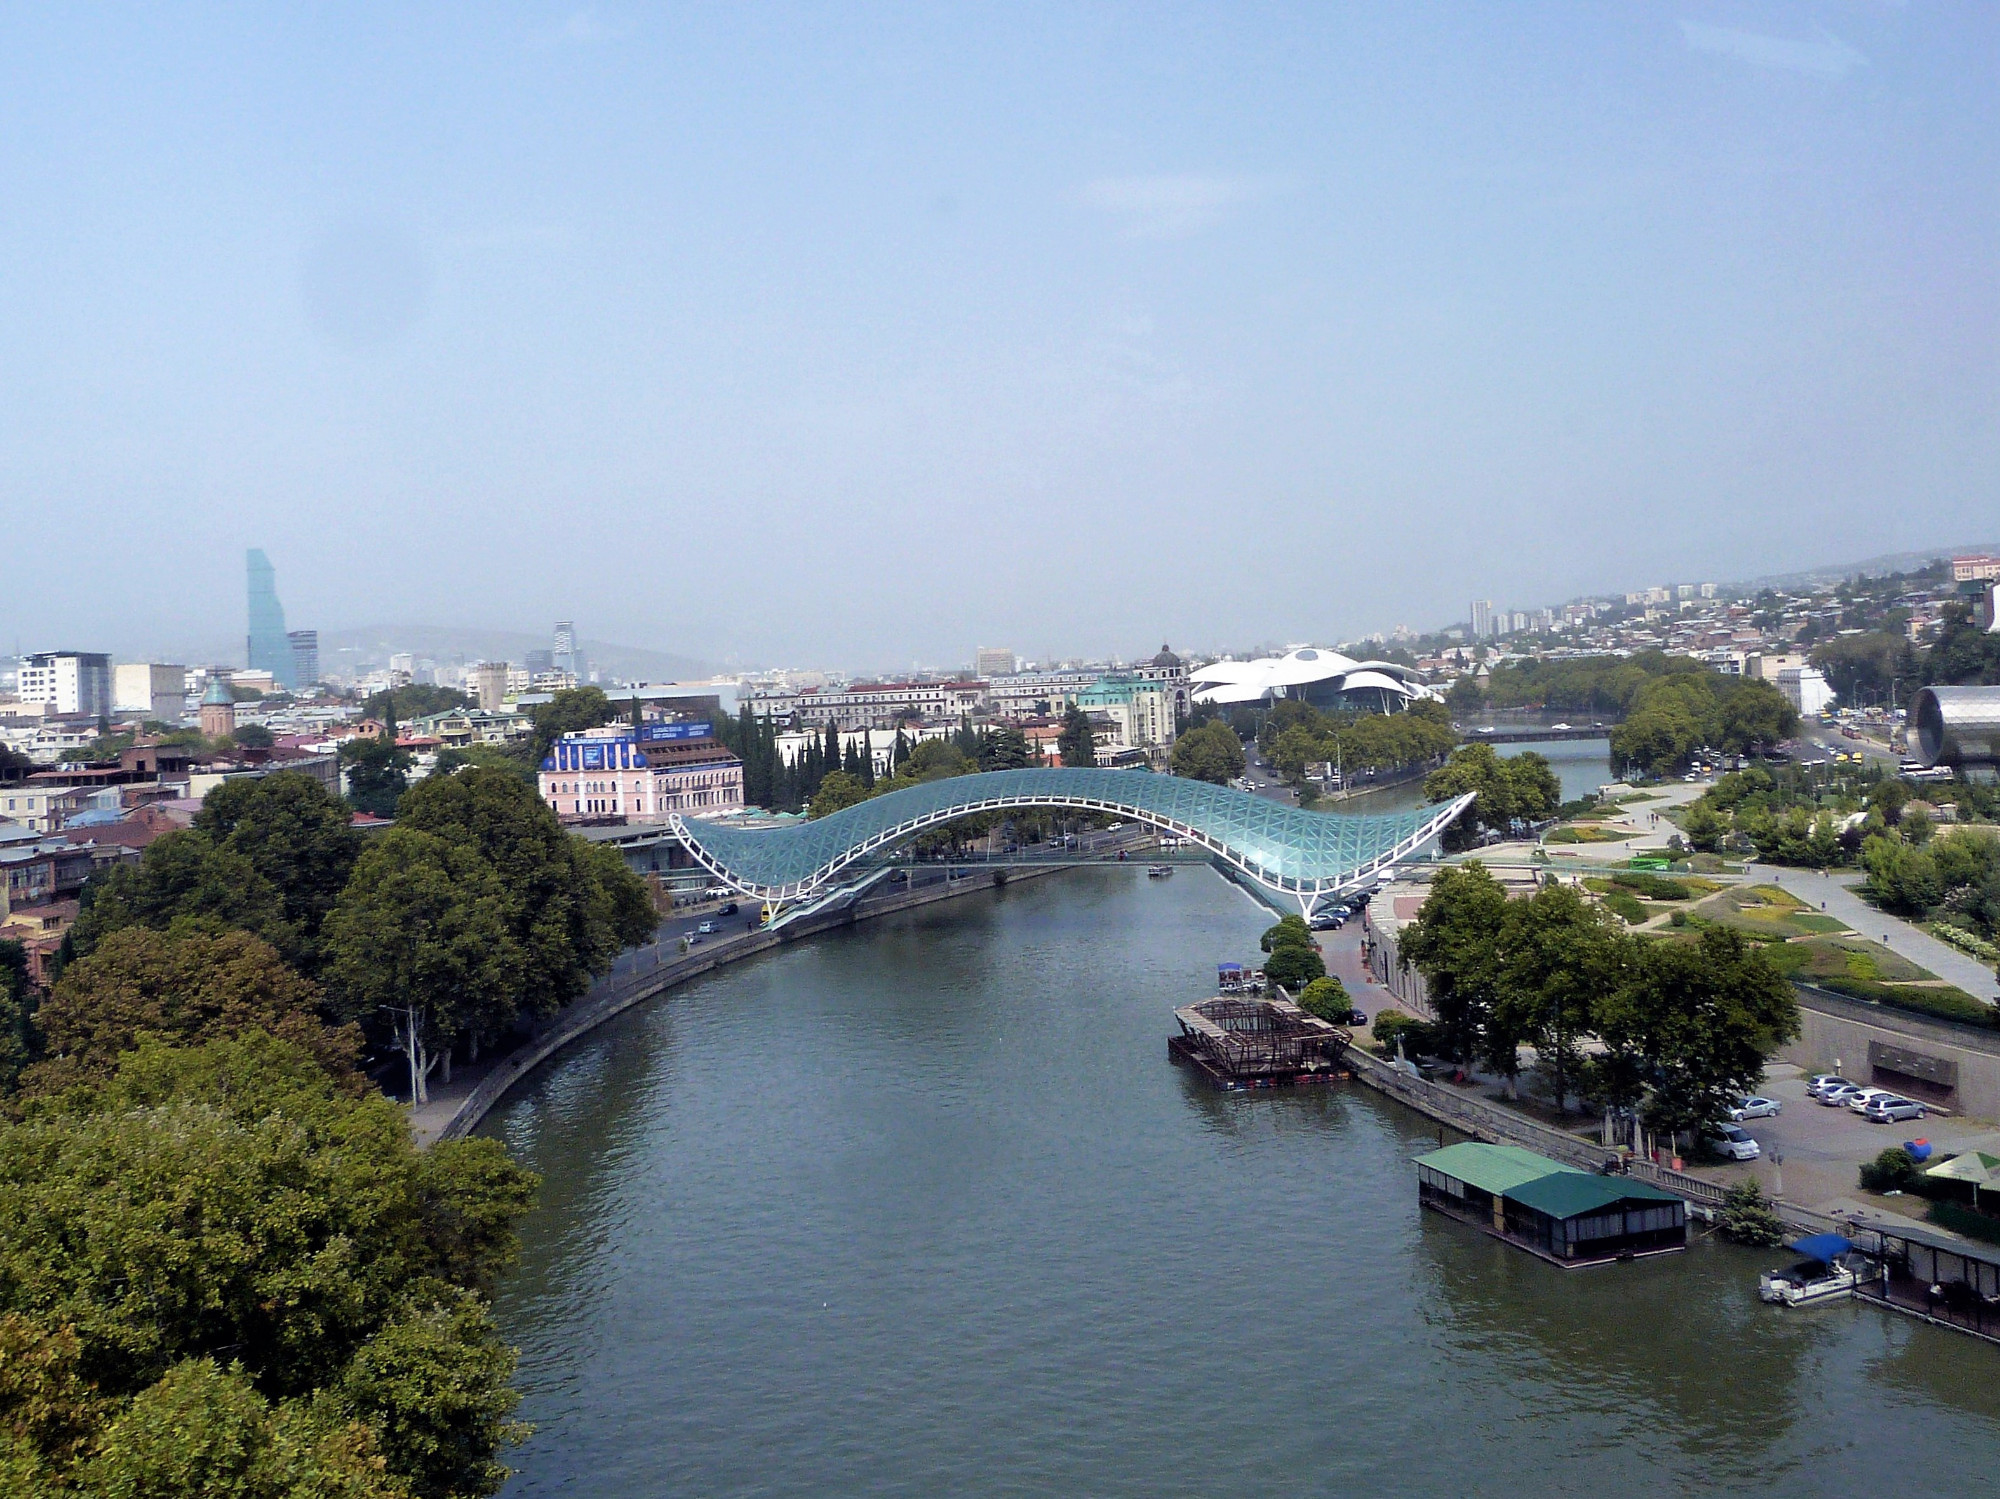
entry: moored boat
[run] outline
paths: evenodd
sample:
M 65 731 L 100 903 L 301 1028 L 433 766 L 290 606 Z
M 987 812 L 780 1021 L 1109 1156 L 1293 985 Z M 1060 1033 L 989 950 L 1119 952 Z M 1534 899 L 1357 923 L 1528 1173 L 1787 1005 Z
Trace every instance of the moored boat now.
M 1870 1268 L 1867 1260 L 1844 1236 L 1828 1233 L 1802 1238 L 1790 1247 L 1802 1258 L 1785 1270 L 1764 1271 L 1759 1278 L 1759 1298 L 1766 1303 L 1793 1306 L 1813 1304 L 1848 1297 Z

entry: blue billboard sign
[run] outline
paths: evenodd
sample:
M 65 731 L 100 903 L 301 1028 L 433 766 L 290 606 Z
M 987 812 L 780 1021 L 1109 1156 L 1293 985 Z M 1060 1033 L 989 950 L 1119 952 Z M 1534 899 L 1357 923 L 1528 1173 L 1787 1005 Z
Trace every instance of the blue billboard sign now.
M 638 738 L 641 743 L 692 740 L 710 738 L 713 734 L 713 724 L 707 721 L 648 723 L 639 726 Z

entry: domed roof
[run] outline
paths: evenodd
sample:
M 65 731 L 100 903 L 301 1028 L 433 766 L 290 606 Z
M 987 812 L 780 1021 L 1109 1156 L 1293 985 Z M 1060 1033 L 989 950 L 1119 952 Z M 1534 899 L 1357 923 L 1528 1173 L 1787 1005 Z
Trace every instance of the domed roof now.
M 234 698 L 225 679 L 220 674 L 211 674 L 206 690 L 201 700 L 201 706 L 234 706 Z
M 1151 666 L 1168 668 L 1177 667 L 1182 664 L 1180 658 L 1172 652 L 1168 645 L 1163 643 L 1161 650 L 1150 662 Z

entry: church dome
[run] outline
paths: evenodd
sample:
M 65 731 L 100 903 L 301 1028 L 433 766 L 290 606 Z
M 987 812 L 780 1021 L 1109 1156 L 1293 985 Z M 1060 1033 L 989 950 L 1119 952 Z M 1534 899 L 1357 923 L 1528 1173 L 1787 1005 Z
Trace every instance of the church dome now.
M 1161 650 L 1149 663 L 1152 667 L 1173 668 L 1178 667 L 1182 664 L 1180 658 L 1172 652 L 1169 646 L 1163 642 Z

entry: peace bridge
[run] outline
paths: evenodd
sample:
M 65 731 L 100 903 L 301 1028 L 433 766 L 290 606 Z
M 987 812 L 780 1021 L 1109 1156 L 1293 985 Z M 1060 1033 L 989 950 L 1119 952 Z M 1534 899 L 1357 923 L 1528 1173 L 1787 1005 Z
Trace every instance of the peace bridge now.
M 884 854 L 954 819 L 982 813 L 1033 810 L 1097 813 L 1136 820 L 1182 840 L 1257 887 L 1276 906 L 1294 901 L 1307 916 L 1321 900 L 1357 890 L 1397 863 L 1424 854 L 1473 798 L 1377 815 L 1307 812 L 1230 787 L 1141 771 L 1076 768 L 1041 768 L 989 772 L 934 781 L 886 794 L 810 822 L 753 829 L 673 815 L 668 826 L 694 859 L 720 882 L 777 907 L 784 920 L 881 877 L 890 868 Z

